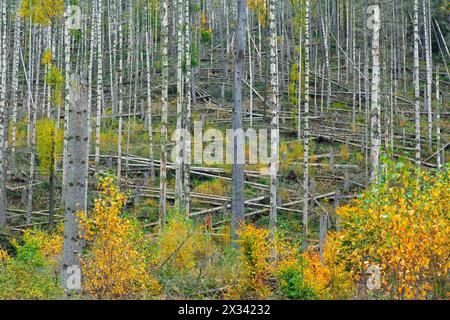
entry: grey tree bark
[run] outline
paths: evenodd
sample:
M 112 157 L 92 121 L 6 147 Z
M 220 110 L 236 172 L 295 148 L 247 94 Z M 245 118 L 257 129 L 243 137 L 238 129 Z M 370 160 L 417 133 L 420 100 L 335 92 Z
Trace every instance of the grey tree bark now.
M 89 147 L 88 113 L 87 94 L 87 87 L 85 83 L 80 82 L 77 76 L 73 76 L 70 80 L 70 109 L 68 110 L 67 133 L 67 150 L 66 148 L 67 170 L 66 179 L 68 196 L 65 200 L 64 238 L 62 255 L 61 272 L 62 287 L 67 291 L 75 289 L 71 286 L 71 282 L 74 270 L 81 267 L 78 259 L 82 249 L 82 240 L 77 219 L 77 215 L 81 212 L 86 212 L 86 196 L 85 192 L 88 170 L 87 158 Z
M 241 132 L 243 128 L 242 109 L 242 93 L 243 73 L 245 54 L 245 34 L 247 14 L 245 0 L 237 0 L 237 18 L 235 44 L 234 86 L 233 95 L 234 104 L 233 113 L 233 129 L 235 134 L 233 139 L 233 167 L 232 176 L 233 180 L 232 185 L 232 203 L 231 236 L 232 246 L 237 247 L 235 240 L 237 240 L 237 230 L 244 217 L 244 165 L 238 162 L 244 153 L 243 145 L 239 144 L 239 139 L 235 133 Z
M 310 43 L 310 15 L 311 9 L 309 0 L 305 0 L 305 5 L 305 74 L 305 101 L 303 118 L 304 122 L 304 161 L 303 165 L 304 169 L 303 192 L 303 220 L 304 242 L 303 246 L 305 247 L 308 235 L 309 221 L 309 134 L 310 136 L 309 127 L 310 92 L 310 52 L 311 48 Z

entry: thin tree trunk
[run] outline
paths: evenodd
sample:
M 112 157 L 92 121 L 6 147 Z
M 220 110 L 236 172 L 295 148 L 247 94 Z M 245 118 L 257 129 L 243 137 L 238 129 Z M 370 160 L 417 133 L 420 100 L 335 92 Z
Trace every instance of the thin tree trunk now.
M 184 17 L 184 36 L 186 68 L 185 73 L 185 84 L 184 88 L 185 94 L 184 101 L 185 105 L 184 108 L 183 138 L 184 146 L 183 161 L 184 165 L 183 172 L 184 175 L 183 180 L 183 199 L 182 206 L 187 216 L 190 212 L 190 174 L 191 152 L 191 142 L 190 138 L 191 124 L 191 77 L 192 73 L 191 56 L 191 52 L 190 23 L 189 25 L 190 17 L 190 0 L 185 0 Z
M 181 198 L 183 194 L 183 185 L 182 181 L 183 171 L 183 158 L 181 155 L 183 151 L 183 143 L 182 139 L 183 135 L 181 131 L 182 129 L 183 106 L 184 102 L 184 96 L 183 83 L 184 77 L 182 69 L 184 49 L 183 37 L 184 35 L 183 29 L 184 19 L 184 11 L 183 0 L 177 0 L 177 15 L 178 13 L 177 22 L 177 108 L 176 141 L 176 170 L 175 187 L 176 191 L 175 196 L 175 204 L 178 209 L 181 210 Z
M 14 26 L 14 50 L 13 59 L 12 82 L 12 119 L 11 142 L 11 165 L 14 176 L 17 171 L 16 155 L 17 139 L 18 102 L 19 78 L 18 80 L 19 62 L 20 34 L 21 26 L 21 19 L 18 13 L 15 17 Z M 17 9 L 20 8 L 20 1 L 19 1 Z
M 101 127 L 102 103 L 103 89 L 103 49 L 102 43 L 103 39 L 103 27 L 102 23 L 103 19 L 103 4 L 101 0 L 97 0 L 97 12 L 98 14 L 96 19 L 97 49 L 97 99 L 96 130 L 95 155 L 95 171 L 98 175 L 99 171 L 100 151 Z M 91 48 L 92 52 L 95 48 Z
M 237 17 L 235 45 L 235 59 L 234 82 L 234 91 L 233 128 L 234 132 L 233 139 L 233 149 L 232 196 L 232 207 L 231 236 L 232 246 L 237 248 L 237 230 L 244 217 L 244 164 L 240 163 L 244 154 L 244 147 L 237 135 L 242 132 L 243 128 L 242 109 L 242 93 L 243 71 L 245 55 L 245 32 L 247 15 L 246 12 L 246 0 L 237 0 Z
M 118 136 L 118 147 L 117 154 L 118 152 L 117 174 L 119 185 L 121 184 L 122 170 L 122 157 L 123 135 L 123 33 L 122 18 L 123 20 L 122 11 L 122 7 L 118 6 L 118 40 L 118 57 L 119 61 L 118 76 L 118 113 L 119 117 Z
M 426 70 L 426 92 L 425 107 L 428 117 L 428 144 L 429 150 L 432 150 L 433 115 L 432 114 L 432 72 L 431 49 L 431 34 L 429 29 L 430 27 L 428 13 L 427 15 L 428 10 L 427 1 L 423 0 L 422 4 L 423 4 L 424 29 L 425 41 Z
M 277 40 L 276 6 L 275 0 L 269 0 L 269 19 L 270 41 L 270 83 L 271 93 L 270 104 L 272 116 L 271 125 L 271 152 L 270 185 L 270 224 L 271 236 L 274 237 L 277 224 L 277 205 L 278 183 L 279 157 L 279 95 L 278 68 L 277 57 L 278 53 Z
M 309 119 L 310 97 L 310 26 L 310 0 L 305 0 L 305 7 L 306 11 L 305 16 L 305 102 L 303 118 L 304 122 L 304 162 L 303 201 L 303 220 L 304 242 L 303 246 L 306 247 L 308 238 L 309 216 L 309 164 L 308 166 L 309 158 Z
M 415 150 L 416 152 L 415 157 L 417 166 L 420 166 L 421 162 L 421 137 L 420 108 L 420 84 L 419 49 L 419 7 L 418 0 L 414 0 L 414 63 L 414 86 L 415 124 L 415 133 L 416 145 Z
M 168 110 L 168 75 L 169 71 L 168 60 L 168 39 L 169 35 L 168 16 L 169 14 L 168 9 L 168 0 L 163 0 L 162 5 L 162 12 L 161 16 L 162 18 L 161 28 L 162 68 L 162 102 L 161 133 L 161 152 L 160 159 L 161 163 L 160 174 L 160 202 L 159 221 L 162 226 L 166 217 L 167 177 L 167 132 Z
M 440 81 L 439 68 L 437 65 L 436 70 L 436 123 L 436 129 L 437 151 L 437 164 L 438 170 L 441 170 L 442 168 L 443 157 L 442 156 L 443 153 L 441 149 L 441 107 L 440 86 Z
M 152 50 L 150 46 L 151 38 L 150 40 L 151 32 L 151 9 L 150 7 L 147 11 L 147 16 L 148 22 L 147 20 L 146 37 L 146 61 L 147 67 L 146 65 L 147 85 L 147 119 L 148 123 L 149 145 L 150 171 L 150 180 L 152 186 L 155 181 L 154 157 L 153 152 L 153 137 L 152 114 L 152 101 L 151 78 L 151 65 L 150 61 L 151 51 Z
M 7 209 L 6 186 L 7 175 L 6 171 L 5 156 L 6 155 L 4 130 L 6 123 L 5 111 L 6 103 L 7 85 L 6 81 L 7 73 L 7 38 L 6 21 L 7 17 L 6 2 L 2 2 L 2 19 L 0 27 L 0 37 L 1 41 L 0 54 L 0 64 L 1 62 L 0 71 L 1 71 L 0 78 L 0 227 L 6 224 Z
M 381 140 L 381 135 L 380 118 L 381 112 L 379 100 L 380 70 L 379 53 L 380 55 L 380 45 L 379 41 L 380 37 L 380 9 L 377 5 L 373 12 L 373 20 L 372 51 L 372 72 L 371 115 L 371 159 L 372 169 L 371 182 L 377 182 L 379 177 L 379 164 Z

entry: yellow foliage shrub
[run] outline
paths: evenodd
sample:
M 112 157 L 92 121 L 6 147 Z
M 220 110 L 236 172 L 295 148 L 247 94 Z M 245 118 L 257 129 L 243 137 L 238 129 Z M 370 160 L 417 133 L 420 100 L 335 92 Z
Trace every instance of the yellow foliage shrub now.
M 390 174 L 377 188 L 366 193 L 351 205 L 340 208 L 338 212 L 341 219 L 342 231 L 334 238 L 335 244 L 351 272 L 352 278 L 364 287 L 367 277 L 366 272 L 369 266 L 381 267 L 382 284 L 381 293 L 390 299 L 429 299 L 448 298 L 448 279 L 450 248 L 450 191 L 449 166 L 441 172 L 435 173 L 417 170 L 413 174 L 405 168 Z
M 153 294 L 160 290 L 159 285 L 150 273 L 148 262 L 143 249 L 143 236 L 140 230 L 128 219 L 120 217 L 121 211 L 126 200 L 126 196 L 118 191 L 111 178 L 105 178 L 99 182 L 100 196 L 95 201 L 93 210 L 86 218 L 83 213 L 79 214 L 81 232 L 90 245 L 89 251 L 81 260 L 83 275 L 83 287 L 86 292 L 99 299 L 137 298 L 147 293 Z
M 204 258 L 213 251 L 214 245 L 209 236 L 206 235 L 202 227 L 194 225 L 187 217 L 176 214 L 170 218 L 165 226 L 161 230 L 158 240 L 158 255 L 157 259 L 159 267 L 163 266 L 178 273 L 188 271 L 196 266 L 198 261 Z
M 238 231 L 238 237 L 239 251 L 242 267 L 240 277 L 236 286 L 228 291 L 226 297 L 228 299 L 266 299 L 272 294 L 269 280 L 274 270 L 274 268 L 270 260 L 272 253 L 269 242 L 269 230 L 256 227 L 252 225 L 247 225 L 242 227 Z
M 55 164 L 60 161 L 61 155 L 62 154 L 64 134 L 62 129 L 58 129 L 53 121 L 49 119 L 41 119 L 37 121 L 36 128 L 36 151 L 38 156 L 39 162 L 39 169 L 40 173 L 47 176 L 53 172 L 55 167 Z
M 62 252 L 63 240 L 63 225 L 59 224 L 54 232 L 47 232 L 40 230 L 26 230 L 24 233 L 23 238 L 25 242 L 29 242 L 36 241 L 38 244 L 38 251 L 41 256 L 45 259 L 57 259 Z
M 230 186 L 228 182 L 227 184 L 227 181 L 220 179 L 216 179 L 212 181 L 208 181 L 196 187 L 194 191 L 196 193 L 206 194 L 220 196 L 224 196 L 229 194 L 230 192 Z
M 238 231 L 239 258 L 241 263 L 241 271 L 238 282 L 227 293 L 225 297 L 228 299 L 267 299 L 273 295 L 273 280 L 275 279 L 286 270 L 296 265 L 298 249 L 295 245 L 292 245 L 285 241 L 278 235 L 272 238 L 268 229 L 260 228 L 250 225 L 243 225 Z
M 10 259 L 10 257 L 7 251 L 3 249 L 0 249 L 0 262 L 6 261 Z
M 344 161 L 348 161 L 350 157 L 349 151 L 346 145 L 341 145 L 340 148 L 340 152 L 341 156 Z
M 302 255 L 304 263 L 303 272 L 305 285 L 313 290 L 320 299 L 333 300 L 337 300 L 348 299 L 352 297 L 355 291 L 354 284 L 343 260 L 341 259 L 338 246 L 336 244 L 336 238 L 334 234 L 330 234 L 324 247 L 323 258 L 322 260 L 320 254 L 315 250 L 309 250 Z
M 47 233 L 41 230 L 26 230 L 20 240 L 13 239 L 11 242 L 15 249 L 14 256 L 10 256 L 5 250 L 0 249 L 0 300 L 5 299 L 28 299 L 32 300 L 49 299 L 54 299 L 61 297 L 62 291 L 59 285 L 59 270 L 60 268 L 59 259 L 62 249 L 62 229 L 60 226 L 56 231 Z

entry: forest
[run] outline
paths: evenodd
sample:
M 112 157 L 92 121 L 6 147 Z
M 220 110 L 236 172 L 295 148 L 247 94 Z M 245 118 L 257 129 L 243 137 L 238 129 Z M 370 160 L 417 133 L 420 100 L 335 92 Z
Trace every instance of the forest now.
M 450 83 L 450 0 L 0 0 L 0 300 L 448 300 L 450 296 L 450 106 L 448 102 Z

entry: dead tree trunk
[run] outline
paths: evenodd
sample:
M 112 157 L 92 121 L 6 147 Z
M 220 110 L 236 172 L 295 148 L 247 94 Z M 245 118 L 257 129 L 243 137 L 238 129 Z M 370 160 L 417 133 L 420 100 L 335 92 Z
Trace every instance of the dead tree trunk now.
M 86 211 L 86 196 L 85 192 L 88 170 L 88 164 L 86 160 L 88 155 L 89 145 L 87 90 L 87 86 L 81 83 L 76 77 L 72 77 L 70 85 L 70 107 L 68 111 L 67 132 L 67 149 L 65 149 L 67 162 L 66 189 L 68 195 L 65 199 L 65 212 L 64 239 L 62 256 L 61 273 L 62 287 L 67 291 L 82 289 L 75 286 L 77 279 L 73 278 L 75 272 L 80 270 L 78 259 L 82 249 L 82 240 L 80 236 L 77 214 Z
M 242 132 L 243 127 L 242 110 L 242 93 L 243 71 L 245 55 L 245 43 L 246 13 L 246 0 L 237 0 L 237 16 L 235 58 L 234 83 L 234 99 L 233 122 L 233 128 L 234 132 L 233 139 L 233 170 L 232 174 L 233 178 L 232 189 L 232 210 L 231 233 L 232 246 L 236 246 L 235 240 L 237 239 L 237 231 L 240 222 L 244 217 L 244 165 L 240 161 L 244 152 L 244 148 L 237 134 Z

